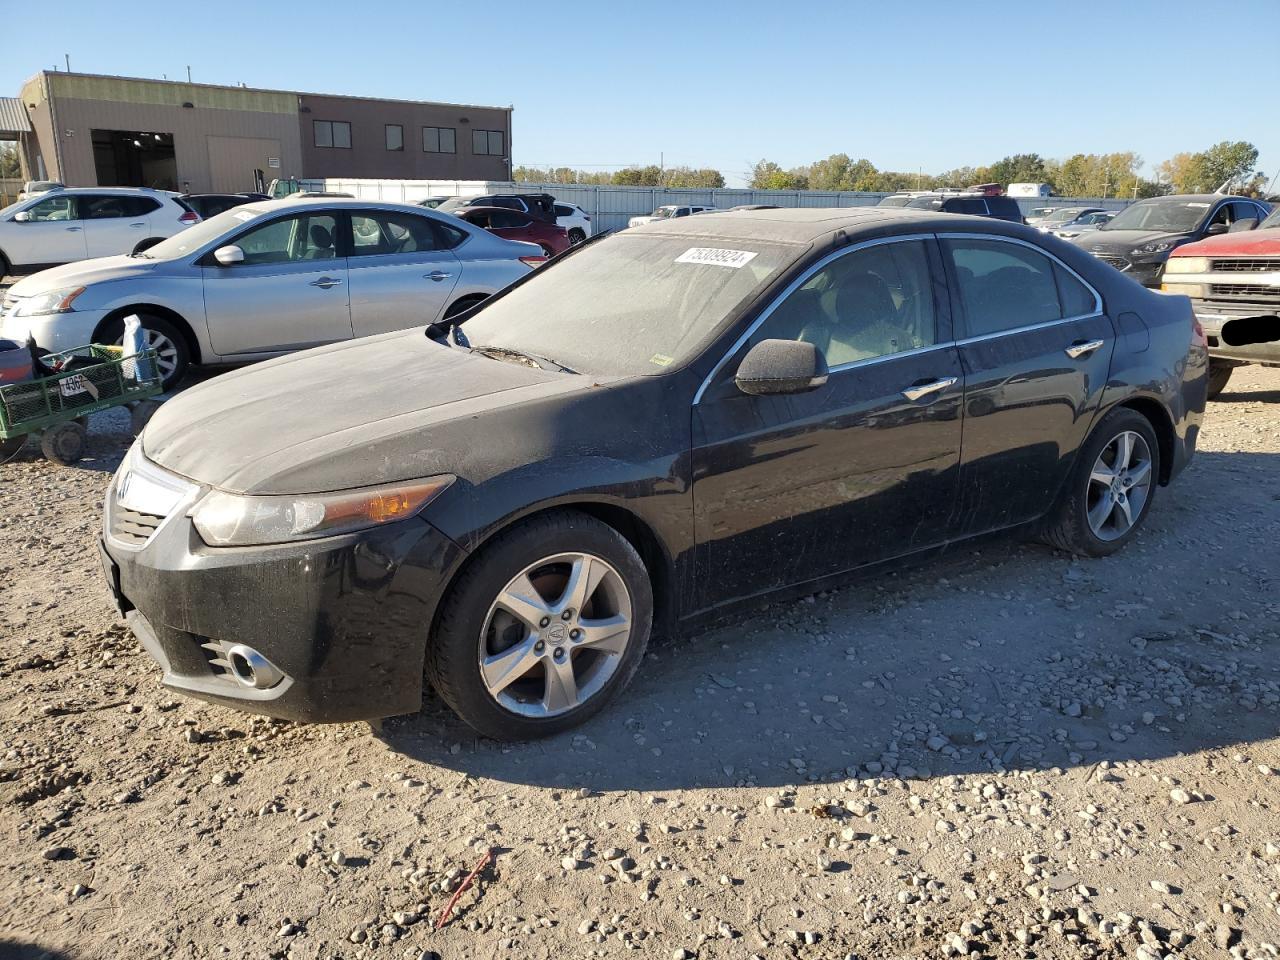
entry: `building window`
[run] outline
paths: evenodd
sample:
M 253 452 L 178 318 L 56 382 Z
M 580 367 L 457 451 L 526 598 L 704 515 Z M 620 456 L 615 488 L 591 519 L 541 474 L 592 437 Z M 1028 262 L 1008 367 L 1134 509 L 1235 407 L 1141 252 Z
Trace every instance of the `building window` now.
M 473 130 L 473 155 L 486 155 L 501 156 L 505 155 L 503 131 L 479 130 Z
M 431 153 L 456 153 L 456 135 L 455 128 L 429 127 L 423 127 L 423 151 Z
M 391 125 L 389 124 L 385 126 L 386 148 L 389 151 L 403 151 L 404 147 L 403 140 L 403 127 L 400 125 Z
M 315 120 L 313 124 L 314 134 L 314 143 L 316 147 L 351 149 L 351 127 L 349 122 Z

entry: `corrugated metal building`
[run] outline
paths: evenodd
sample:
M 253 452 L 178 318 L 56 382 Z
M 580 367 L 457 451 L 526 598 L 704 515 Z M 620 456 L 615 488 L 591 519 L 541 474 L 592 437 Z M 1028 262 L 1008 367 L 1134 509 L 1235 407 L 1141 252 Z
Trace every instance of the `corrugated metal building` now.
M 30 132 L 23 153 L 25 175 L 79 186 L 110 185 L 145 186 L 191 192 L 233 192 L 254 189 L 254 170 L 262 170 L 264 178 L 385 177 L 499 179 L 510 176 L 511 109 L 419 101 L 384 100 L 203 84 L 45 71 L 25 83 L 18 103 L 0 114 L 0 138 L 5 137 L 6 116 L 11 112 L 28 122 Z

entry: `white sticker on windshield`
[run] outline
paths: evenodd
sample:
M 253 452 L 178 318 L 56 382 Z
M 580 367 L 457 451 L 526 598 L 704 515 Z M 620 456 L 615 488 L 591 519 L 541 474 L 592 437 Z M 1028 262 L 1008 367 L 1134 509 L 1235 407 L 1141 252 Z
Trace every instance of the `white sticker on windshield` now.
M 258 214 L 248 211 L 235 211 L 232 216 L 241 221 L 247 221 L 253 219 Z
M 716 248 L 691 248 L 674 260 L 677 263 L 706 264 L 732 268 L 736 269 L 744 266 L 756 256 L 756 252 Z

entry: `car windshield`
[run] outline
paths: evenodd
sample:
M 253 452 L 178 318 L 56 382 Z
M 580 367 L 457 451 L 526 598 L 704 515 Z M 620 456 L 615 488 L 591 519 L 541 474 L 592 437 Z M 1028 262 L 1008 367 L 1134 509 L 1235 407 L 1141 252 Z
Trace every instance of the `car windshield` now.
M 1046 216 L 1045 220 L 1052 223 L 1066 223 L 1076 218 L 1079 214 L 1079 208 L 1062 208 L 1054 211 Z
M 461 328 L 470 347 L 511 351 L 547 360 L 581 373 L 603 376 L 657 375 L 686 363 L 710 342 L 736 307 L 755 296 L 803 252 L 803 246 L 750 240 L 708 241 L 694 238 L 620 234 L 586 247 L 521 284 L 468 318 Z M 715 242 L 714 248 L 696 245 Z
M 1193 232 L 1207 214 L 1211 206 L 1210 202 L 1167 198 L 1140 201 L 1122 210 L 1108 223 L 1099 228 L 1103 231 L 1126 230 L 1137 230 L 1171 232 Z
M 17 210 L 20 205 L 26 202 L 25 199 L 8 205 L 0 209 L 0 216 L 4 216 Z
M 941 196 L 933 195 L 935 196 L 923 196 L 912 198 L 904 205 L 909 208 L 936 210 L 941 208 L 943 200 Z
M 149 248 L 139 256 L 148 259 L 169 260 L 185 256 L 226 234 L 238 229 L 261 213 L 263 209 L 250 205 L 241 205 L 198 223 Z

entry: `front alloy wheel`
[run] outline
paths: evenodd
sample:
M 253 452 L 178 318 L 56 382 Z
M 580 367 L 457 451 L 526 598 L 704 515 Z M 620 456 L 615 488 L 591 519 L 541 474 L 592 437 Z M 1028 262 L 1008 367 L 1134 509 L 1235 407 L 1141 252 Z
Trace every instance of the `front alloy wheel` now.
M 556 717 L 578 707 L 601 690 L 616 671 L 628 645 L 632 628 L 631 597 L 619 573 L 602 558 L 583 553 L 566 553 L 536 561 L 507 583 L 492 605 L 481 633 L 479 648 L 479 668 L 489 694 L 505 709 L 526 717 Z

